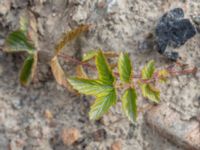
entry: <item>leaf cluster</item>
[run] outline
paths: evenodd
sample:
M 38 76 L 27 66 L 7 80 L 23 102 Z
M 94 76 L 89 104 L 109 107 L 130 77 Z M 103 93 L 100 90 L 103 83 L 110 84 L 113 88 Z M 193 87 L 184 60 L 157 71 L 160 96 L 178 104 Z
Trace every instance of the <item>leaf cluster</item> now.
M 101 50 L 96 50 L 89 51 L 83 55 L 82 61 L 77 67 L 77 77 L 70 77 L 62 68 L 59 62 L 59 56 L 62 50 L 66 44 L 68 44 L 77 37 L 81 35 L 81 33 L 85 32 L 89 29 L 89 25 L 83 25 L 76 28 L 69 32 L 66 32 L 59 42 L 55 45 L 55 52 L 53 57 L 50 62 L 51 69 L 57 83 L 65 87 L 72 92 L 76 91 L 83 94 L 87 95 L 91 95 L 95 97 L 95 100 L 90 109 L 89 116 L 90 120 L 95 120 L 100 119 L 103 115 L 109 111 L 109 109 L 117 103 L 118 99 L 120 99 L 124 113 L 131 122 L 135 122 L 137 118 L 138 112 L 137 103 L 138 91 L 136 83 L 138 83 L 141 90 L 142 95 L 153 102 L 158 103 L 160 98 L 160 93 L 159 89 L 155 86 L 157 78 L 160 82 L 165 82 L 169 74 L 167 70 L 164 69 L 156 72 L 154 60 L 150 61 L 145 65 L 141 71 L 141 77 L 135 83 L 134 76 L 134 72 L 130 58 L 128 53 L 123 53 L 117 54 L 114 52 L 104 52 Z M 22 85 L 28 85 L 33 78 L 37 65 L 38 58 L 36 24 L 34 16 L 30 12 L 25 14 L 27 15 L 21 17 L 20 22 L 20 28 L 17 30 L 9 34 L 6 40 L 5 47 L 5 52 L 26 52 L 28 55 L 24 62 L 24 63 L 20 72 L 20 81 Z M 89 63 L 95 60 L 95 68 L 99 76 L 94 79 L 90 79 L 84 70 L 84 64 Z M 117 57 L 115 56 L 119 57 L 117 64 L 113 66 L 109 64 L 107 58 Z M 114 72 L 114 69 L 118 70 L 118 73 Z M 119 94 L 119 89 L 122 94 Z
M 20 25 L 19 29 L 10 33 L 7 38 L 5 42 L 5 46 L 4 51 L 7 52 L 11 53 L 18 52 L 24 52 L 28 54 L 28 55 L 24 62 L 20 72 L 20 83 L 23 85 L 29 85 L 34 76 L 37 64 L 38 59 L 37 42 L 37 38 L 36 21 L 34 15 L 31 13 L 26 11 L 21 15 L 20 20 Z
M 98 78 L 96 80 L 92 79 L 87 79 L 79 77 L 73 77 L 68 79 L 69 83 L 80 93 L 87 95 L 93 95 L 96 99 L 91 107 L 89 114 L 90 119 L 95 120 L 99 119 L 100 117 L 108 111 L 110 107 L 115 105 L 118 99 L 121 99 L 122 107 L 124 113 L 128 118 L 131 122 L 135 122 L 137 118 L 138 111 L 137 104 L 137 95 L 136 86 L 133 81 L 134 73 L 131 61 L 128 53 L 121 53 L 119 56 L 117 68 L 118 69 L 119 77 L 114 75 L 113 71 L 105 56 L 107 55 L 100 50 L 96 51 L 89 51 L 88 53 L 84 54 L 83 61 L 89 61 L 95 59 L 95 63 L 97 70 L 98 74 Z M 155 65 L 154 61 L 149 61 L 143 68 L 141 72 L 141 80 L 138 80 L 143 96 L 152 101 L 158 103 L 160 98 L 160 92 L 155 86 L 154 78 L 155 74 Z M 158 74 L 164 78 L 164 71 Z M 118 89 L 122 91 L 122 95 L 117 94 Z M 148 80 L 153 80 L 149 83 L 144 82 Z M 119 88 L 118 85 L 122 85 Z

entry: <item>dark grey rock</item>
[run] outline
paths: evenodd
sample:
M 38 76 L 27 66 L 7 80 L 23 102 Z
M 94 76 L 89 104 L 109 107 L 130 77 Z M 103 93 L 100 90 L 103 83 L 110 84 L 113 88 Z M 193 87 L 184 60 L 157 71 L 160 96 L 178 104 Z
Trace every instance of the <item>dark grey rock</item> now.
M 156 30 L 156 39 L 158 46 L 158 52 L 162 54 L 173 60 L 176 60 L 178 57 L 178 53 L 172 52 L 168 52 L 168 54 L 165 54 L 165 51 L 168 46 L 172 47 L 173 48 L 177 48 L 185 44 L 185 42 L 189 40 L 191 38 L 196 34 L 196 30 L 194 26 L 192 24 L 189 19 L 184 19 L 184 13 L 182 9 L 180 8 L 176 8 L 164 14 L 161 18 L 157 25 Z

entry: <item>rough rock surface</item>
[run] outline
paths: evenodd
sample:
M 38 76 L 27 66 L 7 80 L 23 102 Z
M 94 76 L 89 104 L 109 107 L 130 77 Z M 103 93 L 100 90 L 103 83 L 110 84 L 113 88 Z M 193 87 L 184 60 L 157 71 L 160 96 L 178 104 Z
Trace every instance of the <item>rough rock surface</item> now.
M 168 141 L 150 128 L 143 119 L 143 115 L 139 114 L 138 120 L 136 124 L 131 124 L 125 119 L 117 120 L 125 117 L 123 116 L 120 103 L 110 110 L 107 115 L 102 118 L 103 121 L 93 122 L 89 121 L 88 114 L 90 104 L 93 103 L 93 98 L 75 96 L 56 84 L 50 71 L 46 57 L 41 57 L 38 66 L 38 79 L 30 87 L 26 88 L 19 85 L 18 78 L 18 73 L 23 60 L 23 54 L 5 54 L 0 51 L 0 150 L 88 150 L 106 150 L 110 148 L 115 141 L 120 141 L 122 150 L 161 150 L 181 150 L 183 149 Z M 182 7 L 187 18 L 200 15 L 200 4 L 198 0 L 153 0 L 149 1 L 143 0 L 59 0 L 11 0 L 11 6 L 5 15 L 0 16 L 0 49 L 7 34 L 17 28 L 20 13 L 25 9 L 30 9 L 36 17 L 39 40 L 39 50 L 44 51 L 50 54 L 53 53 L 54 46 L 63 33 L 82 23 L 90 23 L 94 25 L 90 32 L 64 49 L 63 52 L 72 55 L 79 54 L 86 51 L 100 47 L 105 50 L 128 51 L 133 61 L 136 73 L 148 60 L 155 59 L 157 67 L 171 64 L 163 56 L 152 50 L 153 45 L 149 43 L 145 43 L 148 33 L 153 31 L 160 17 L 166 12 L 176 7 Z M 179 114 L 181 119 L 186 121 L 198 117 L 199 111 L 199 106 L 200 76 L 198 72 L 197 77 L 189 76 L 183 76 L 172 78 L 166 85 L 160 85 L 161 91 L 161 102 L 165 103 Z M 196 66 L 200 68 L 200 61 L 199 41 L 200 37 L 198 34 L 188 42 L 176 49 L 181 51 L 181 55 L 185 56 L 185 62 Z M 60 134 L 63 128 L 75 128 L 79 129 L 81 137 L 72 145 L 64 145 Z M 72 63 L 66 63 L 60 58 L 61 65 L 71 74 L 74 70 Z M 138 105 L 142 106 L 148 102 L 139 96 Z M 143 54 L 139 49 L 139 43 L 141 43 L 141 49 L 147 49 Z M 52 115 L 45 115 L 46 110 L 50 111 Z
M 172 48 L 177 48 L 181 46 L 182 45 L 196 34 L 196 30 L 194 26 L 192 24 L 189 19 L 184 19 L 184 12 L 182 8 L 176 8 L 164 14 L 159 21 L 156 28 L 156 36 L 158 47 L 158 49 L 159 53 L 163 54 L 167 53 L 165 51 L 167 47 L 168 46 Z M 178 57 L 179 56 L 177 52 L 173 52 L 169 53 L 168 51 L 167 57 L 173 60 L 176 60 Z

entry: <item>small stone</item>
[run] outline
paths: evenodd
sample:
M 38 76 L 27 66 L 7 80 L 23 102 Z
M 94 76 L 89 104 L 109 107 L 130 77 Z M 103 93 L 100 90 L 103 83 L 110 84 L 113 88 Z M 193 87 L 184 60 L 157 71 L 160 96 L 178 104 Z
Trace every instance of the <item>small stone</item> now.
M 22 108 L 22 104 L 20 98 L 16 98 L 18 97 L 14 98 L 12 102 L 12 106 L 13 108 L 18 110 Z
M 111 146 L 111 150 L 122 150 L 122 145 L 121 141 L 116 141 L 114 142 L 113 142 Z
M 197 16 L 193 17 L 193 20 L 195 24 L 200 25 L 200 16 Z
M 107 133 L 105 129 L 100 129 L 96 131 L 95 131 L 92 135 L 95 141 L 101 142 L 102 141 L 106 139 L 107 135 Z
M 183 8 L 176 8 L 164 14 L 161 18 L 157 25 L 156 30 L 156 39 L 158 46 L 158 51 L 159 53 L 164 54 L 167 47 L 177 48 L 183 45 L 191 38 L 196 34 L 196 30 L 194 26 L 192 24 L 189 19 L 184 19 L 184 13 L 182 9 Z M 174 58 L 171 58 L 171 54 L 169 53 L 170 54 L 166 55 L 168 58 L 173 59 L 171 60 L 178 59 L 173 55 L 177 55 L 179 53 L 174 54 L 173 52 L 172 57 Z
M 63 129 L 61 133 L 61 137 L 64 144 L 67 145 L 71 145 L 75 143 L 80 137 L 80 133 L 78 129 L 74 128 L 69 128 L 71 129 Z
M 37 122 L 33 122 L 32 124 L 28 126 L 27 131 L 27 135 L 30 137 L 34 138 L 38 138 L 42 137 L 41 129 Z
M 49 110 L 45 110 L 44 113 L 44 117 L 49 120 L 52 120 L 53 119 L 53 115 Z
M 78 7 L 76 13 L 74 14 L 72 19 L 78 23 L 79 23 L 79 24 L 84 22 L 85 19 L 86 21 L 87 15 L 86 11 L 84 11 L 83 7 L 79 6 L 81 7 Z

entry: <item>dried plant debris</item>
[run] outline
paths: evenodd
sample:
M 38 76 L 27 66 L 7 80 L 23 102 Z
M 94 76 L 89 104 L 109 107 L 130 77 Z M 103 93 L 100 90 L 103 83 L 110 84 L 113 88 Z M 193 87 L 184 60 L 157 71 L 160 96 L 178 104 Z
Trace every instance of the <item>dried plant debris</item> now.
M 196 30 L 192 23 L 191 23 L 189 19 L 185 19 L 184 17 L 184 13 L 182 8 L 176 8 L 164 14 L 159 21 L 156 27 L 156 39 L 158 46 L 158 52 L 164 55 L 168 58 L 173 60 L 177 60 L 177 59 L 179 56 L 178 52 L 166 51 L 167 47 L 168 47 L 172 48 L 170 49 L 177 48 L 183 45 L 191 38 L 196 34 Z

